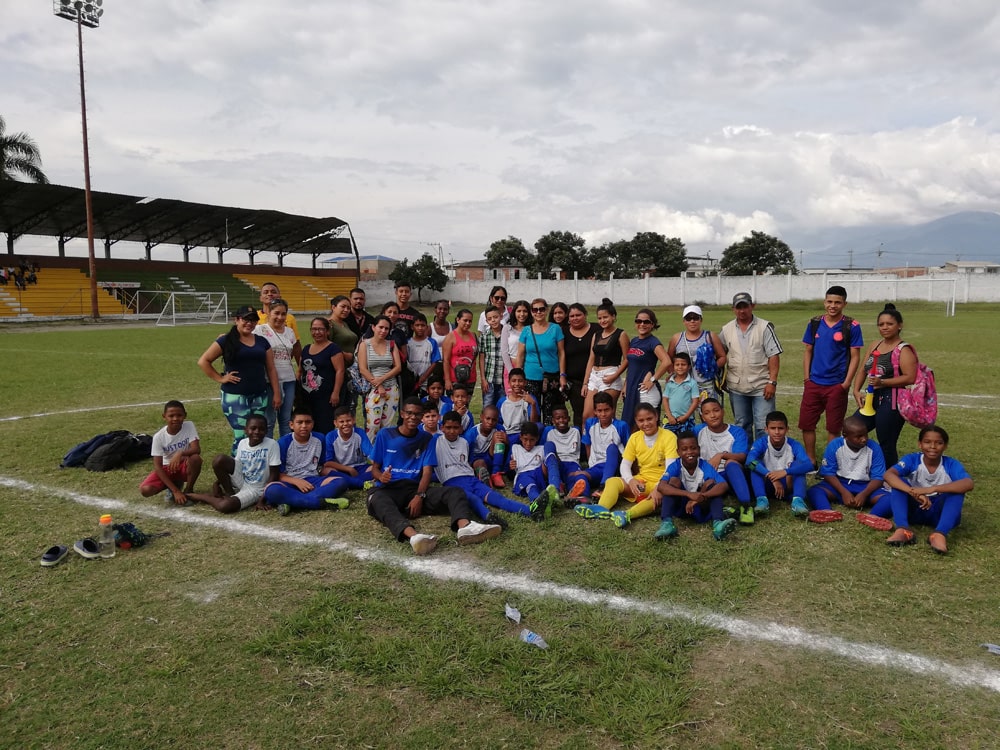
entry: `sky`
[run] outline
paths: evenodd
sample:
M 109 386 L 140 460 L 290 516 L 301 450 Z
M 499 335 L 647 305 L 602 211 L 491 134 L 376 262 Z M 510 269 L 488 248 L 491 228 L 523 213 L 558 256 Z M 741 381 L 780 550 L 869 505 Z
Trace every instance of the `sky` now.
M 276 3 L 257 0 L 106 0 L 100 29 L 84 29 L 93 189 L 342 218 L 350 222 L 361 253 L 415 258 L 440 244 L 446 262 L 479 259 L 492 242 L 513 234 L 529 246 L 550 230 L 577 232 L 592 246 L 650 230 L 684 240 L 690 254 L 720 257 L 724 248 L 756 229 L 784 238 L 807 266 L 821 265 L 822 252 L 807 239 L 823 228 L 919 223 L 962 210 L 997 210 L 1000 200 L 999 9 L 994 1 L 840 0 L 701 2 L 577 0 L 573 3 L 453 0 Z M 75 24 L 54 16 L 48 0 L 0 0 L 0 109 L 9 131 L 30 133 L 41 149 L 44 169 L 53 183 L 83 186 Z

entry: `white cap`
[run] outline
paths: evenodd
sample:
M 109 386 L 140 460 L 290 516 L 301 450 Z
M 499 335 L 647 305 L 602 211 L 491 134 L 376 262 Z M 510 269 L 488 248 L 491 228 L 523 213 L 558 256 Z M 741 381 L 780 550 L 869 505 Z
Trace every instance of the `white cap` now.
M 682 318 L 686 318 L 689 314 L 693 313 L 699 316 L 699 317 L 703 317 L 703 313 L 701 307 L 697 305 L 687 305 L 683 310 L 682 314 Z

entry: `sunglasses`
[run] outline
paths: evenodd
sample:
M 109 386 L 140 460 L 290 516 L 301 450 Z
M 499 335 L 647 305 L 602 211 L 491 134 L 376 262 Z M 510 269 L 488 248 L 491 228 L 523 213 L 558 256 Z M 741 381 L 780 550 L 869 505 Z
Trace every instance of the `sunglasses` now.
M 692 315 L 685 316 L 684 319 L 686 321 L 692 321 L 701 320 L 702 318 L 703 317 L 699 316 L 691 314 Z
M 492 299 L 499 301 L 506 301 L 508 297 L 496 295 Z
M 638 319 L 638 318 L 633 321 L 637 325 L 651 325 L 652 321 L 649 319 Z
M 542 313 L 546 312 L 547 308 L 545 307 L 532 307 L 531 310 L 532 313 Z

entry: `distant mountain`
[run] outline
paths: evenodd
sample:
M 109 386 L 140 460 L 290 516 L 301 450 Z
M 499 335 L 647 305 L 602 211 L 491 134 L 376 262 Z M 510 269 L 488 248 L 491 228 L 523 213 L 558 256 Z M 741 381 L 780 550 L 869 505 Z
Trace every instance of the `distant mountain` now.
M 871 225 L 863 227 L 828 228 L 786 238 L 802 265 L 807 268 L 826 267 L 856 267 L 863 268 L 895 266 L 939 266 L 951 260 L 1000 262 L 1000 214 L 986 211 L 967 211 L 955 213 L 920 225 Z

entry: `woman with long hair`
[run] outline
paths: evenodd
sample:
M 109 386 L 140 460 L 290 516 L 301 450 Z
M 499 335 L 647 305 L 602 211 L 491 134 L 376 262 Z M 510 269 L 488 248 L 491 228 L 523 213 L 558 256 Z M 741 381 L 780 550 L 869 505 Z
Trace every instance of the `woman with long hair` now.
M 650 308 L 642 308 L 636 313 L 635 322 L 637 335 L 631 339 L 627 353 L 627 372 L 622 417 L 631 430 L 635 430 L 635 410 L 640 403 L 650 404 L 655 410 L 659 418 L 661 407 L 662 391 L 658 381 L 669 368 L 671 363 L 661 342 L 652 332 L 659 327 L 655 313 Z
M 585 373 L 585 378 L 581 391 L 584 397 L 583 419 L 585 421 L 594 415 L 593 396 L 599 392 L 606 392 L 613 399 L 613 412 L 616 408 L 623 385 L 622 375 L 627 367 L 626 355 L 629 349 L 630 339 L 623 329 L 617 327 L 617 311 L 613 302 L 608 298 L 603 298 L 597 309 L 597 318 L 599 330 L 594 337 Z
M 444 383 L 446 392 L 450 392 L 454 383 L 462 383 L 469 387 L 470 400 L 475 388 L 479 346 L 476 334 L 471 331 L 472 313 L 467 309 L 461 309 L 456 316 L 456 327 L 445 339 L 441 347 L 444 366 Z
M 217 338 L 199 358 L 198 365 L 207 376 L 220 385 L 222 411 L 233 431 L 233 440 L 231 449 L 234 454 L 238 444 L 245 436 L 246 419 L 252 414 L 264 415 L 269 407 L 279 408 L 282 402 L 282 393 L 270 344 L 262 337 L 253 333 L 259 319 L 257 310 L 251 306 L 242 306 L 234 313 L 234 324 L 226 334 Z M 220 356 L 224 361 L 223 373 L 219 373 L 213 364 Z
M 430 323 L 430 336 L 441 346 L 446 336 L 452 331 L 454 327 L 448 319 L 450 311 L 450 302 L 444 299 L 440 299 L 435 303 L 434 314 L 433 318 Z
M 357 358 L 359 372 L 372 386 L 365 399 L 365 430 L 370 440 L 374 441 L 375 437 L 380 429 L 391 426 L 395 423 L 399 405 L 399 389 L 397 378 L 402 366 L 399 349 L 390 338 L 392 322 L 387 315 L 378 315 L 372 327 L 372 337 L 367 339 L 359 346 Z
M 508 293 L 505 287 L 497 285 L 492 287 L 489 296 L 486 307 L 481 313 L 475 330 L 481 335 L 486 332 L 489 326 L 486 321 L 486 310 L 496 307 L 502 311 L 501 320 L 501 324 L 505 324 L 509 321 L 510 311 L 507 305 Z
M 536 298 L 530 305 L 532 323 L 524 328 L 520 335 L 516 365 L 525 371 L 528 389 L 538 401 L 543 424 L 552 424 L 552 409 L 565 404 L 564 394 L 568 383 L 566 367 L 563 332 L 561 326 L 546 319 L 548 304 L 543 298 Z
M 509 320 L 502 327 L 501 337 L 504 344 L 501 348 L 501 354 L 504 364 L 504 386 L 505 392 L 509 392 L 509 372 L 515 367 L 514 363 L 518 354 L 518 350 L 521 331 L 530 324 L 531 317 L 530 304 L 527 300 L 517 300 L 511 308 Z
M 563 302 L 554 302 L 550 308 L 548 316 L 548 321 L 556 324 L 563 328 L 564 334 L 568 323 L 569 307 Z
M 281 297 L 270 300 L 267 322 L 256 326 L 254 333 L 265 338 L 270 345 L 282 393 L 280 409 L 269 408 L 266 415 L 268 420 L 268 435 L 273 436 L 276 423 L 279 436 L 291 433 L 290 422 L 297 378 L 296 369 L 299 365 L 301 353 L 301 345 L 294 331 L 286 325 L 289 304 Z
M 345 354 L 338 345 L 329 339 L 331 325 L 328 319 L 321 317 L 314 317 L 310 323 L 310 333 L 314 341 L 302 350 L 302 364 L 300 372 L 302 389 L 314 420 L 314 431 L 328 433 L 334 429 L 334 412 L 343 399 L 343 387 L 345 382 L 346 360 Z
M 586 383 L 586 374 L 592 346 L 596 333 L 600 330 L 597 324 L 588 321 L 586 307 L 580 303 L 572 303 L 569 307 L 567 322 L 564 332 L 564 346 L 568 387 L 568 398 L 572 407 L 572 418 L 574 426 L 583 429 L 584 399 L 583 390 Z

